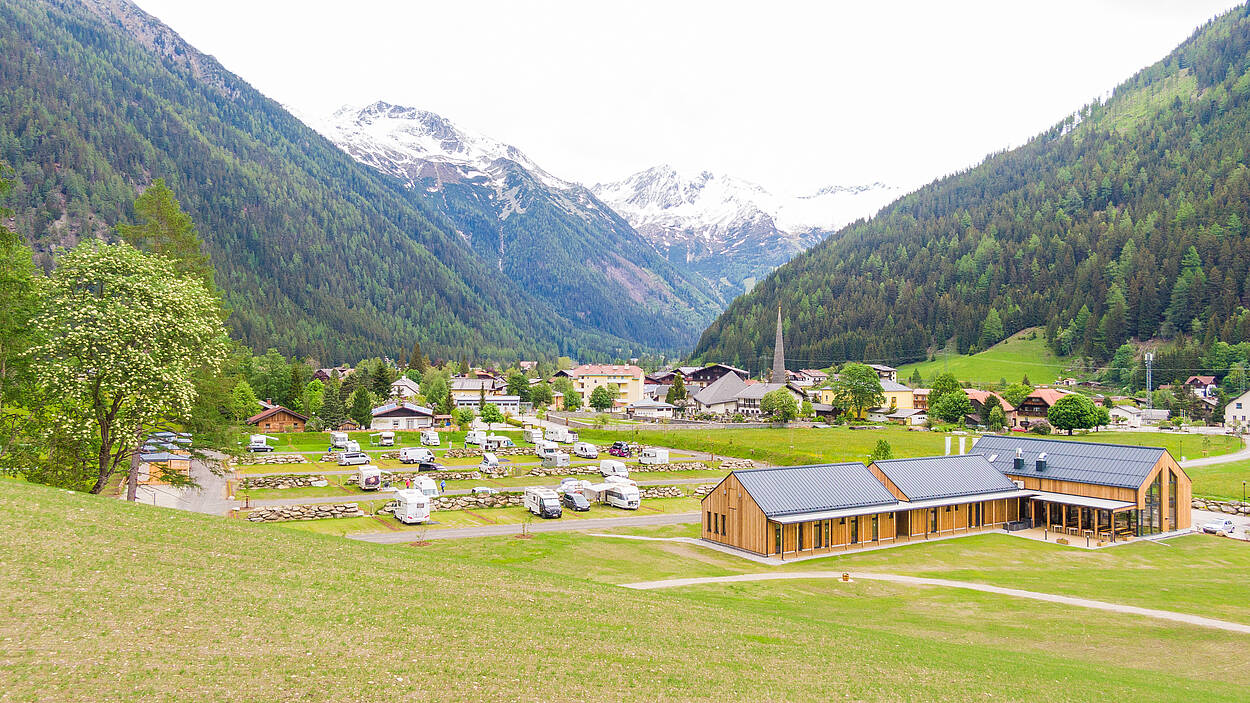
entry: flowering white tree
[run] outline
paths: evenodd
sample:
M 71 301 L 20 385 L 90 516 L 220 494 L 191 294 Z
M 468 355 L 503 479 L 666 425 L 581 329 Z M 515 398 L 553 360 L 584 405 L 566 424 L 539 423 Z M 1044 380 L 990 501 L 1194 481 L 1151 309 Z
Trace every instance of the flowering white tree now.
M 185 418 L 196 400 L 195 374 L 219 369 L 228 347 L 218 302 L 198 276 L 177 276 L 172 259 L 144 253 L 125 243 L 110 244 L 88 239 L 61 257 L 49 279 L 45 304 L 37 322 L 44 342 L 34 349 L 34 371 L 42 391 L 57 403 L 55 432 L 82 440 L 95 454 L 82 462 L 95 472 L 92 493 L 99 493 L 123 467 L 130 471 L 130 460 L 147 433 L 163 422 Z

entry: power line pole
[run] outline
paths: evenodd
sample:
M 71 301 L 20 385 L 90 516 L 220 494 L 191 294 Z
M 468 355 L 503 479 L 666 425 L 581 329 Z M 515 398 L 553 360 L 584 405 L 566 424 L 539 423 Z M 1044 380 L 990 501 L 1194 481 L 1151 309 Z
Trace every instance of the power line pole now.
M 1144 354 L 1144 359 L 1146 366 L 1146 385 L 1148 404 L 1148 408 L 1153 410 L 1152 381 L 1152 368 L 1154 356 L 1153 352 L 1148 352 Z

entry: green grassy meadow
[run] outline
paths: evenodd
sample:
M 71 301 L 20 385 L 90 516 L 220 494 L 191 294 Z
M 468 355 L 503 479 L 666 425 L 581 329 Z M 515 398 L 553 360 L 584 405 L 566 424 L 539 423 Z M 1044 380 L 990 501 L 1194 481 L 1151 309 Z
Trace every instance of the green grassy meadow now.
M 1222 464 L 1184 468 L 1193 482 L 1193 492 L 1196 497 L 1215 498 L 1230 500 L 1242 500 L 1244 491 L 1246 496 L 1250 496 L 1250 489 L 1242 486 L 1250 486 L 1250 459 Z
M 1064 374 L 1065 362 L 1047 347 L 1040 329 L 1030 328 L 1017 333 L 1005 340 L 977 354 L 961 355 L 949 350 L 939 352 L 935 360 L 904 365 L 898 369 L 899 380 L 903 381 L 918 369 L 926 384 L 938 375 L 947 372 L 953 373 L 958 379 L 979 385 L 996 384 L 1005 379 L 1010 383 L 1019 382 L 1026 374 L 1032 384 L 1052 383 Z
M 956 590 L 863 582 L 806 581 L 729 584 L 644 592 L 621 589 L 610 584 L 660 576 L 714 575 L 758 568 L 754 563 L 687 545 L 605 539 L 571 534 L 439 543 L 423 547 L 371 545 L 279 526 L 258 525 L 156 508 L 0 480 L 0 613 L 0 636 L 7 639 L 0 674 L 7 700 L 361 700 L 366 699 L 527 700 L 537 683 L 550 700 L 920 700 L 957 698 L 1066 701 L 1088 700 L 1091 691 L 1116 699 L 1238 700 L 1250 684 L 1250 652 L 1242 635 L 1129 616 Z M 1244 544 L 1208 537 L 1120 547 L 1093 554 L 993 534 L 862 555 L 805 562 L 802 568 L 870 568 L 1029 584 L 1110 600 L 1136 598 L 1147 604 L 1243 620 L 1246 600 L 1227 590 L 1250 576 Z

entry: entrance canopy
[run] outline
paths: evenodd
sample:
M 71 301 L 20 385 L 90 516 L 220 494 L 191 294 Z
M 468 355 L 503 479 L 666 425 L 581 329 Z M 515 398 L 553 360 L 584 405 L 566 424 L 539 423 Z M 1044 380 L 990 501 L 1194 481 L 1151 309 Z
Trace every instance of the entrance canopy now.
M 1099 498 L 1040 491 L 1032 491 L 1034 499 L 1062 504 L 1114 511 L 1137 508 L 1137 503 Z
M 1010 499 L 1036 496 L 1040 492 L 1029 490 L 1013 490 L 990 493 L 953 496 L 945 498 L 914 501 L 903 501 L 850 508 L 800 513 L 768 518 L 773 522 L 784 524 L 850 517 L 870 514 L 922 509 L 1002 499 Z

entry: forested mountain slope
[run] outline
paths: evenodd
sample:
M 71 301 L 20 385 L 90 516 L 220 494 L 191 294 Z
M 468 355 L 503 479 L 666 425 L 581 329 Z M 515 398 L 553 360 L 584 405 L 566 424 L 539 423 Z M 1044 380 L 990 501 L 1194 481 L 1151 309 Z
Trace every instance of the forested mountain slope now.
M 397 355 L 418 340 L 430 356 L 492 358 L 535 354 L 616 355 L 639 346 L 567 317 L 498 273 L 478 257 L 437 210 L 410 195 L 399 182 L 361 165 L 212 59 L 196 51 L 161 23 L 123 0 L 4 0 L 0 8 L 0 160 L 14 169 L 15 228 L 27 236 L 48 266 L 48 252 L 88 234 L 105 234 L 127 217 L 137 189 L 164 177 L 199 227 L 232 312 L 229 323 L 236 337 L 258 350 L 271 346 L 331 363 L 376 354 Z
M 895 202 L 869 221 L 852 225 L 774 272 L 749 294 L 740 297 L 705 332 L 694 355 L 758 369 L 768 361 L 778 305 L 786 318 L 786 352 L 795 364 L 819 366 L 848 359 L 902 362 L 923 358 L 929 346 L 954 338 L 961 352 L 987 346 L 1025 327 L 1042 325 L 1056 350 L 1104 360 L 1125 339 L 1190 334 L 1205 342 L 1250 340 L 1250 317 L 1244 308 L 1250 295 L 1250 177 L 1246 165 L 1250 134 L 1250 14 L 1244 5 L 1203 27 L 1166 58 L 1120 85 L 1106 102 L 1096 102 L 1017 149 L 993 155 L 971 170 L 940 179 Z
M 344 107 L 325 120 L 309 119 L 311 125 L 357 160 L 402 180 L 416 200 L 439 209 L 479 256 L 501 274 L 584 325 L 659 348 L 688 350 L 726 302 L 702 277 L 683 271 L 660 255 L 626 221 L 584 187 L 549 174 L 516 148 L 463 130 L 435 113 L 379 101 L 363 107 Z

